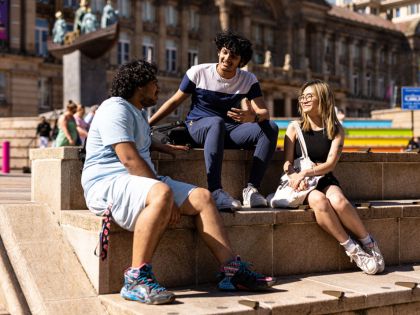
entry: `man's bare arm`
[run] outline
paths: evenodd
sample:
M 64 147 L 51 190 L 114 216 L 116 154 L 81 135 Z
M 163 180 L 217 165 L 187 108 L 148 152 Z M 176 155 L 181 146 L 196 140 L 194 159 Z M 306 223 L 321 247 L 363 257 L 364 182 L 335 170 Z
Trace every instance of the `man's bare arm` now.
M 147 163 L 139 154 L 133 142 L 122 142 L 112 145 L 119 159 L 124 166 L 131 175 L 134 175 L 151 178 L 157 178 Z

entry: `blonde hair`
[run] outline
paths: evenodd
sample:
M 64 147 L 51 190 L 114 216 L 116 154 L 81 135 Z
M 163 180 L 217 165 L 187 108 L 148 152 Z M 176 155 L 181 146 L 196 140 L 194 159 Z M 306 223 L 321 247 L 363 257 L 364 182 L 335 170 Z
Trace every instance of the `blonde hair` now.
M 338 131 L 339 122 L 335 110 L 335 99 L 334 94 L 331 89 L 329 85 L 325 82 L 320 80 L 312 80 L 307 82 L 301 87 L 300 92 L 300 96 L 308 86 L 313 87 L 315 94 L 319 101 L 318 112 L 321 117 L 323 126 L 326 130 L 328 139 L 332 140 Z M 307 132 L 311 130 L 310 122 L 307 114 L 302 112 L 300 104 L 299 105 L 299 111 L 301 115 L 302 121 L 302 129 Z
M 77 108 L 77 104 L 76 104 L 71 100 L 69 100 L 67 105 L 66 106 L 66 110 L 71 111 L 75 111 Z

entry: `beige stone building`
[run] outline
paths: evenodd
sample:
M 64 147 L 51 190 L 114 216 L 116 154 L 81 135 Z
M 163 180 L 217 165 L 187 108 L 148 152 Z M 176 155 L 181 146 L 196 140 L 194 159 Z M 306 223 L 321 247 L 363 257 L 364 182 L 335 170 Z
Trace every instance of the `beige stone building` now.
M 189 66 L 199 63 L 215 62 L 217 54 L 212 40 L 218 30 L 229 28 L 241 33 L 250 38 L 254 45 L 254 58 L 247 68 L 257 75 L 261 83 L 265 98 L 274 117 L 288 117 L 297 115 L 297 99 L 299 86 L 308 79 L 319 78 L 329 81 L 336 92 L 339 107 L 350 117 L 367 117 L 372 109 L 389 108 L 395 100 L 392 96 L 396 86 L 419 85 L 420 28 L 419 18 L 401 22 L 393 22 L 390 17 L 359 12 L 355 7 L 349 8 L 331 5 L 322 0 L 185 0 L 113 0 L 113 6 L 119 10 L 121 29 L 118 43 L 106 56 L 106 65 L 108 70 L 107 83 L 111 81 L 113 72 L 120 64 L 138 56 L 156 62 L 159 68 L 160 98 L 161 103 L 176 91 L 183 75 Z M 62 87 L 62 63 L 47 54 L 46 42 L 54 22 L 54 12 L 61 10 L 70 30 L 73 26 L 74 12 L 78 5 L 77 0 L 3 0 L 1 5 L 7 6 L 7 21 L 0 15 L 0 49 L 0 116 L 31 116 L 63 106 Z M 99 17 L 106 0 L 90 0 L 90 7 Z M 189 106 L 187 101 L 184 107 L 172 115 L 171 119 L 182 119 Z

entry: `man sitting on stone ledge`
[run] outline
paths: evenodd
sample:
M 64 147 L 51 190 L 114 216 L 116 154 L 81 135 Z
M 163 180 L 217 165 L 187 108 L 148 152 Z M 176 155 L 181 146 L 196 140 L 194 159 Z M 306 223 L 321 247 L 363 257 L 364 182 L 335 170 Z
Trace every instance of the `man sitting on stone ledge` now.
M 181 215 L 194 215 L 197 228 L 204 241 L 217 259 L 221 266 L 218 288 L 222 290 L 256 290 L 269 288 L 275 284 L 275 280 L 247 269 L 249 264 L 235 257 L 219 214 L 208 190 L 174 180 L 169 177 L 157 175 L 149 153 L 151 148 L 167 153 L 173 153 L 173 150 L 188 148 L 152 143 L 146 109 L 156 104 L 159 90 L 156 77 L 157 67 L 143 60 L 137 60 L 121 66 L 113 79 L 111 92 L 112 97 L 102 103 L 96 113 L 90 129 L 86 147 L 86 157 L 82 177 L 82 184 L 88 208 L 97 215 L 103 215 L 109 212 L 115 222 L 123 228 L 134 232 L 133 241 L 132 266 L 125 271 L 124 277 L 125 281 L 121 293 L 123 298 L 150 304 L 160 304 L 174 302 L 175 296 L 159 284 L 153 274 L 151 264 L 153 254 L 167 226 L 178 222 Z

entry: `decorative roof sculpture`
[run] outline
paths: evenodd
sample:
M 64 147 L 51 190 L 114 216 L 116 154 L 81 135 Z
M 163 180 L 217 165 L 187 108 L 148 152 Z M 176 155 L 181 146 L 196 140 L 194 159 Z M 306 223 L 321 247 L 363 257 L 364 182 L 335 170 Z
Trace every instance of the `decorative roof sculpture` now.
M 54 27 L 52 40 L 48 40 L 48 50 L 54 57 L 59 58 L 76 50 L 80 50 L 87 57 L 94 59 L 104 55 L 114 45 L 117 40 L 119 32 L 118 16 L 116 11 L 112 9 L 111 1 L 108 1 L 104 9 L 106 16 L 102 16 L 101 23 L 105 21 L 106 28 L 98 28 L 96 16 L 92 13 L 87 0 L 80 0 L 80 7 L 75 11 L 74 32 L 65 32 L 66 28 L 63 23 L 62 14 L 60 16 L 56 15 L 57 20 Z

